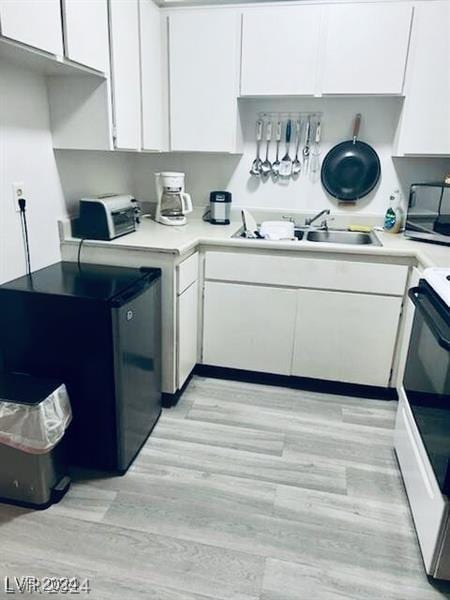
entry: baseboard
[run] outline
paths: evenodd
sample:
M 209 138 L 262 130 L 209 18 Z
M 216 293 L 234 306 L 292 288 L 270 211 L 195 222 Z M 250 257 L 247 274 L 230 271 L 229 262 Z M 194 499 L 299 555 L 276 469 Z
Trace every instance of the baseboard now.
M 383 400 L 398 400 L 396 388 L 386 388 L 375 386 L 338 382 L 326 380 L 280 375 L 235 369 L 205 365 L 196 365 L 193 373 L 201 376 L 233 380 L 279 386 L 308 391 L 312 391 L 332 394 Z
M 182 388 L 178 390 L 174 393 L 162 393 L 162 400 L 161 400 L 163 408 L 171 408 L 177 405 L 179 399 L 187 387 L 195 371 L 195 368 L 190 374 L 183 385 Z

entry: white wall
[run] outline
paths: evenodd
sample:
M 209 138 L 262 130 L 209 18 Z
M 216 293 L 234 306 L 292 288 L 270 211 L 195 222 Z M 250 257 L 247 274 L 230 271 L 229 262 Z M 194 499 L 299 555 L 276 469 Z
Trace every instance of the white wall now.
M 12 197 L 12 182 L 21 182 L 25 183 L 32 266 L 33 270 L 60 260 L 57 219 L 65 214 L 65 205 L 53 152 L 49 124 L 48 103 L 46 85 L 44 78 L 21 68 L 0 64 L 0 273 L 0 283 L 25 274 L 25 261 L 19 213 L 15 212 Z
M 133 160 L 135 192 L 141 200 L 154 201 L 154 172 L 161 170 L 180 170 L 186 172 L 186 186 L 196 205 L 206 205 L 209 191 L 216 189 L 226 189 L 232 192 L 234 205 L 263 208 L 276 208 L 290 210 L 313 210 L 329 207 L 335 213 L 352 211 L 365 214 L 383 214 L 387 207 L 390 193 L 400 186 L 407 195 L 411 182 L 441 179 L 450 169 L 450 159 L 391 159 L 392 144 L 402 102 L 400 98 L 318 98 L 314 99 L 240 99 L 240 110 L 244 139 L 244 152 L 242 156 L 203 154 L 184 154 L 136 155 Z M 274 183 L 271 179 L 264 181 L 249 175 L 249 169 L 255 155 L 255 124 L 259 111 L 323 111 L 322 158 L 333 145 L 351 137 L 352 121 L 356 112 L 361 112 L 363 116 L 361 139 L 373 145 L 380 156 L 382 175 L 379 185 L 372 193 L 353 207 L 338 205 L 337 201 L 326 194 L 319 181 L 313 184 L 308 178 L 300 177 L 297 181 L 291 180 Z M 275 146 L 272 142 L 270 159 L 274 160 Z M 284 142 L 280 147 L 280 157 L 285 153 Z M 291 142 L 290 154 L 292 158 L 295 150 Z
M 161 170 L 178 170 L 186 173 L 186 189 L 191 193 L 195 206 L 207 205 L 210 190 L 227 189 L 233 193 L 234 206 L 313 211 L 328 207 L 335 213 L 355 212 L 367 215 L 382 215 L 386 210 L 390 193 L 400 186 L 407 197 L 410 184 L 417 181 L 442 180 L 445 173 L 450 171 L 450 159 L 425 158 L 391 158 L 392 143 L 402 101 L 398 98 L 320 98 L 307 100 L 277 99 L 260 100 L 248 99 L 239 101 L 244 135 L 244 155 L 189 153 L 141 153 L 81 151 L 56 151 L 56 160 L 65 198 L 70 212 L 77 213 L 79 197 L 90 194 L 131 192 L 144 201 L 155 202 L 154 173 Z M 322 158 L 331 146 L 351 136 L 352 119 L 359 110 L 363 116 L 361 138 L 374 146 L 380 156 L 383 176 L 377 189 L 354 207 L 342 207 L 324 192 L 319 180 L 316 184 L 303 177 L 296 181 L 288 180 L 287 184 L 260 180 L 249 175 L 249 169 L 255 153 L 255 122 L 260 111 L 323 111 L 323 125 Z M 273 158 L 275 148 L 272 144 L 271 153 Z M 279 154 L 284 155 L 284 143 Z M 291 144 L 291 157 L 295 150 Z
M 69 150 L 56 150 L 55 155 L 64 195 L 68 211 L 72 214 L 78 214 L 78 204 L 81 197 L 111 193 L 134 193 L 134 186 L 132 164 L 135 154 L 123 152 L 113 152 Z

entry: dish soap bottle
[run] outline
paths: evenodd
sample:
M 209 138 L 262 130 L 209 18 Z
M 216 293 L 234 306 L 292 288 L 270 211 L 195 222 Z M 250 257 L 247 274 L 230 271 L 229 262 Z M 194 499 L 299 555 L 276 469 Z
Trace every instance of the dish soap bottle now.
M 392 233 L 399 233 L 402 227 L 403 223 L 403 211 L 401 205 L 401 195 L 400 190 L 396 189 L 390 196 L 389 200 L 390 204 L 385 214 L 384 225 L 385 231 Z

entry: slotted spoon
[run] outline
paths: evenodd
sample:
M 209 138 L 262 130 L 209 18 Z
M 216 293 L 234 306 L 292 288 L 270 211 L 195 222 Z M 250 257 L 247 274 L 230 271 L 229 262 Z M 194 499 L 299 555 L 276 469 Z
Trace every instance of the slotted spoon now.
M 292 164 L 292 175 L 299 175 L 302 169 L 302 164 L 298 157 L 300 144 L 301 128 L 301 121 L 297 119 L 296 124 L 296 149 L 295 156 L 294 160 Z
M 260 156 L 260 145 L 262 137 L 263 122 L 260 118 L 256 124 L 256 157 L 253 162 L 250 170 L 250 174 L 255 176 L 259 176 L 261 172 L 261 168 L 262 162 Z
M 292 124 L 289 118 L 286 125 L 286 131 L 285 135 L 286 143 L 286 152 L 281 162 L 279 172 L 280 176 L 286 177 L 290 177 L 292 170 L 292 161 L 289 154 L 291 135 Z
M 279 152 L 279 148 L 281 139 L 282 129 L 282 123 L 280 119 L 277 123 L 276 128 L 275 138 L 276 140 L 276 158 L 272 165 L 272 174 L 276 177 L 278 177 L 280 168 Z
M 262 176 L 268 176 L 272 169 L 272 165 L 269 159 L 269 150 L 272 134 L 272 121 L 268 120 L 266 126 L 266 150 L 265 159 L 260 168 L 260 172 Z

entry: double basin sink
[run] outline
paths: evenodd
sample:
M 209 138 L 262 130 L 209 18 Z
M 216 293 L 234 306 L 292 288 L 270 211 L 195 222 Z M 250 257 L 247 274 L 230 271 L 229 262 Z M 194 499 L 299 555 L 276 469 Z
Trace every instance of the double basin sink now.
M 364 245 L 381 246 L 381 244 L 373 232 L 358 232 L 334 229 L 321 230 L 317 229 L 306 229 L 296 228 L 294 233 L 297 240 L 300 241 L 327 243 L 350 245 Z M 240 229 L 233 237 L 245 237 L 244 229 Z

